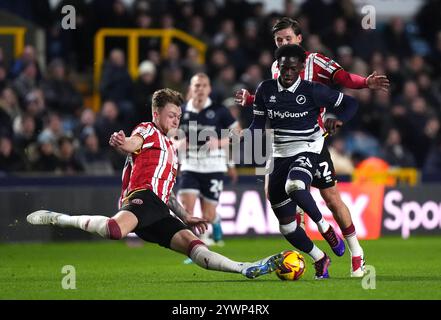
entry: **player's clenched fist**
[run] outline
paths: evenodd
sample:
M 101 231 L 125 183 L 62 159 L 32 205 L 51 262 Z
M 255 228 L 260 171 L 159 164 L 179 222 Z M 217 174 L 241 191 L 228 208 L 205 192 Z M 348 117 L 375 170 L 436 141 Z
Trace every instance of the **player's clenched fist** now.
M 125 133 L 121 130 L 118 132 L 114 132 L 111 136 L 109 142 L 110 146 L 114 147 L 118 147 L 124 144 L 125 140 Z
M 343 122 L 337 119 L 331 118 L 326 119 L 326 120 L 324 125 L 327 132 L 331 135 L 335 134 L 338 128 L 342 126 L 343 124 Z

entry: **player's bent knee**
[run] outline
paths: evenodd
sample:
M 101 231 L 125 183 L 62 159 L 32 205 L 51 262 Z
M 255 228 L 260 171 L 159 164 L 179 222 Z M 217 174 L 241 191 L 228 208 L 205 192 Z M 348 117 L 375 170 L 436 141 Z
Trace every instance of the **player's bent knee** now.
M 122 238 L 122 234 L 121 229 L 115 219 L 110 218 L 107 222 L 108 234 L 109 239 L 115 240 L 119 240 Z
M 300 180 L 294 180 L 288 179 L 286 182 L 285 186 L 285 190 L 288 195 L 295 191 L 302 190 L 306 190 L 306 185 L 304 181 Z
M 297 227 L 297 221 L 295 220 L 287 224 L 281 224 L 279 225 L 279 229 L 282 234 L 283 235 L 287 235 L 296 231 Z
M 202 244 L 204 245 L 204 243 L 189 230 L 185 229 L 179 231 L 175 233 L 171 239 L 170 243 L 170 247 L 171 249 L 187 255 L 189 254 L 189 249 L 191 253 L 192 248 L 191 245 L 194 241 L 198 241 Z

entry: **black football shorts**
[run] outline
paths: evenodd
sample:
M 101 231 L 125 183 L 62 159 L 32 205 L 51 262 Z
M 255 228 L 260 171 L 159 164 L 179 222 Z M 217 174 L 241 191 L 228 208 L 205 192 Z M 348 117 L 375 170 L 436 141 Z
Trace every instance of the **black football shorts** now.
M 136 234 L 142 239 L 149 242 L 156 243 L 164 247 L 169 248 L 172 237 L 178 232 L 185 229 L 188 229 L 182 221 L 172 216 L 167 205 L 151 190 L 140 190 L 132 193 L 123 201 L 123 205 L 120 210 L 126 210 L 131 212 L 138 218 L 138 224 L 133 231 Z

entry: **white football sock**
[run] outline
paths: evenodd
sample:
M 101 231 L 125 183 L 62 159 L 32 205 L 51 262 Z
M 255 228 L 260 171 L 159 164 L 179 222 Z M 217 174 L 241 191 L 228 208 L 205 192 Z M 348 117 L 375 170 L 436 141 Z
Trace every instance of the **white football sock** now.
M 76 216 L 71 216 L 63 214 L 57 218 L 56 225 L 63 227 L 73 227 L 78 228 L 91 233 L 96 233 L 105 238 L 109 237 L 108 223 L 109 217 L 101 216 L 90 216 L 86 215 Z
M 324 233 L 329 230 L 330 225 L 323 217 L 317 224 L 318 228 L 320 232 L 320 233 Z
M 315 245 L 314 245 L 312 250 L 309 252 L 308 253 L 314 261 L 315 262 L 323 258 L 324 256 L 324 252 L 321 250 Z
M 210 251 L 206 246 L 202 245 L 196 245 L 192 250 L 190 254 L 190 258 L 199 266 L 206 269 L 227 272 L 236 273 L 240 273 L 245 268 L 251 265 L 251 263 L 244 263 L 233 261 L 215 252 Z
M 357 238 L 355 232 L 354 234 L 347 236 L 345 236 L 346 241 L 347 241 L 349 249 L 351 253 L 351 256 L 359 256 L 363 255 L 363 250 L 360 245 Z

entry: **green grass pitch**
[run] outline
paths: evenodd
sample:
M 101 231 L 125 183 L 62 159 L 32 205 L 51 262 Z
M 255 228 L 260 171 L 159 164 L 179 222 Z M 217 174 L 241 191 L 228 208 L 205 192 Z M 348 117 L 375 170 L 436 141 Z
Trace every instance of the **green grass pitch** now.
M 441 299 L 441 237 L 415 237 L 407 240 L 387 237 L 374 241 L 362 241 L 368 264 L 375 267 L 375 289 L 363 289 L 362 280 L 349 278 L 349 253 L 340 258 L 331 254 L 332 263 L 330 269 L 331 279 L 320 281 L 313 280 L 314 272 L 311 259 L 307 258 L 307 269 L 305 275 L 298 281 L 293 282 L 281 281 L 273 273 L 254 280 L 245 279 L 242 275 L 209 271 L 200 268 L 194 265 L 183 265 L 184 256 L 152 244 L 145 244 L 141 247 L 128 247 L 124 241 L 116 242 L 110 241 L 71 243 L 29 244 L 0 244 L 0 299 L 175 299 L 216 300 L 221 299 L 232 300 L 275 299 L 279 300 L 318 299 Z M 290 248 L 289 244 L 280 237 L 227 239 L 225 247 L 213 249 L 237 261 L 251 261 Z M 75 267 L 76 277 L 76 290 L 66 290 L 62 288 L 62 280 L 65 275 L 61 270 L 64 265 L 71 265 Z M 317 244 L 329 253 L 331 249 L 322 241 Z

